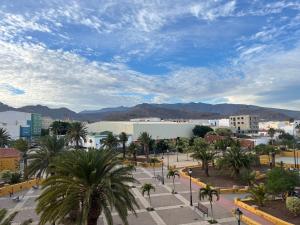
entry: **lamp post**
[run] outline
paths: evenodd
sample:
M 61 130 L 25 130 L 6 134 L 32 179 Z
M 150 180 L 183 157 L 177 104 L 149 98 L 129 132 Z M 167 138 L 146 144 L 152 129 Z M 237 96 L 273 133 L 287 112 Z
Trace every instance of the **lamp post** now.
M 190 206 L 193 206 L 192 193 L 191 176 L 192 178 L 192 170 L 190 167 L 188 171 L 190 178 Z
M 236 218 L 238 222 L 238 225 L 242 224 L 239 222 L 241 222 L 241 218 L 243 214 L 243 212 L 238 208 L 237 208 L 234 213 Z
M 163 161 L 164 159 L 163 155 L 161 159 L 162 161 L 162 185 L 164 185 L 164 167 L 163 169 L 164 163 Z
M 169 150 L 167 148 L 167 167 L 169 170 Z

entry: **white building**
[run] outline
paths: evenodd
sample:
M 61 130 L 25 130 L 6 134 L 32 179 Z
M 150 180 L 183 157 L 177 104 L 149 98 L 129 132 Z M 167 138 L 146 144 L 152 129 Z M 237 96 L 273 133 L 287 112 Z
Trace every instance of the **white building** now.
M 122 121 L 117 121 L 113 122 L 107 121 L 102 121 L 94 123 L 90 124 L 87 124 L 89 134 L 90 133 L 97 133 L 105 131 L 109 131 L 116 135 L 121 134 L 119 133 L 124 132 L 131 136 L 132 136 L 132 141 L 136 141 L 142 132 L 147 132 L 152 138 L 156 140 L 161 139 L 174 139 L 178 137 L 182 137 L 189 138 L 193 136 L 193 132 L 192 131 L 195 126 L 200 124 L 188 122 L 172 122 L 168 121 L 156 122 L 144 122 Z
M 86 136 L 86 140 L 87 141 L 83 142 L 83 147 L 87 148 L 91 148 L 100 149 L 102 147 L 103 143 L 102 144 L 103 140 L 104 139 L 108 136 L 106 134 L 96 133 L 90 133 Z M 130 146 L 129 145 L 132 141 L 132 136 L 130 135 L 128 135 L 128 142 L 127 140 L 126 146 Z M 122 145 L 120 142 L 118 147 L 122 147 Z
M 52 124 L 55 120 L 49 117 L 42 117 L 42 129 L 49 129 Z

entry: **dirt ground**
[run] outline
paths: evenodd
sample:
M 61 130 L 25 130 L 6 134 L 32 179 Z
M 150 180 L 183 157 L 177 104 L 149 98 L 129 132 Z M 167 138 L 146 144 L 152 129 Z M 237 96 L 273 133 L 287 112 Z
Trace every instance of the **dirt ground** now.
M 299 215 L 295 217 L 293 214 L 288 211 L 285 205 L 285 202 L 281 200 L 276 200 L 272 201 L 267 201 L 263 207 L 259 207 L 259 209 L 269 214 L 286 221 L 293 224 L 298 225 L 300 225 L 300 215 Z M 257 205 L 253 202 L 250 202 L 250 201 L 246 203 L 250 205 Z

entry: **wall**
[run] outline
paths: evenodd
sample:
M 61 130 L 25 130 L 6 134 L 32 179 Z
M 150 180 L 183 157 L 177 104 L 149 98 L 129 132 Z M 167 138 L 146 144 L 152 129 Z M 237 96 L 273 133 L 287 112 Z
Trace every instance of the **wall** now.
M 11 193 L 15 193 L 20 191 L 32 188 L 32 186 L 38 185 L 42 182 L 38 179 L 33 179 L 35 180 L 31 180 L 24 182 L 12 185 L 5 186 L 1 188 L 0 189 L 0 197 L 4 196 L 8 196 Z
M 133 122 L 121 122 L 123 121 L 118 122 L 102 121 L 103 122 L 99 122 L 88 124 L 87 123 L 87 128 L 89 133 L 97 133 L 105 131 L 109 131 L 116 135 L 121 134 L 119 133 L 124 132 L 127 134 L 132 135 L 133 133 Z
M 6 170 L 17 171 L 19 168 L 19 164 L 20 158 L 18 157 L 14 157 L 10 158 L 8 157 L 6 158 L 0 158 L 0 171 Z

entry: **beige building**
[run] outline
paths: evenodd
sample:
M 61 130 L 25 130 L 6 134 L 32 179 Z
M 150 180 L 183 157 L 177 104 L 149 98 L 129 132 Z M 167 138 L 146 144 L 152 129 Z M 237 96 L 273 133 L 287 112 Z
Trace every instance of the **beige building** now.
M 258 118 L 257 116 L 247 115 L 240 115 L 236 116 L 230 116 L 230 127 L 235 129 L 237 133 L 244 134 L 254 134 L 258 133 L 259 127 Z

